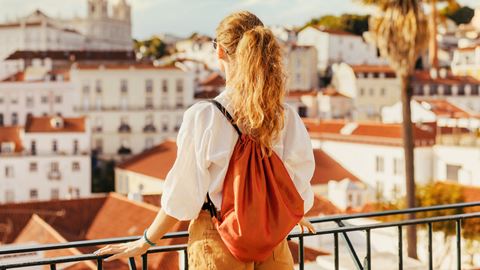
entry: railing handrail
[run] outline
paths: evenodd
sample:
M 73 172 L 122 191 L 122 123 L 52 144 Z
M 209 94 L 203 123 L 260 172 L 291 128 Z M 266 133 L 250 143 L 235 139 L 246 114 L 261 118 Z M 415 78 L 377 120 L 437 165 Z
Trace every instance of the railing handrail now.
M 448 215 L 432 217 L 411 219 L 389 222 L 382 222 L 370 224 L 358 225 L 350 225 L 337 227 L 319 230 L 314 233 L 304 233 L 294 232 L 289 234 L 287 238 L 298 238 L 302 247 L 300 251 L 301 263 L 303 265 L 303 237 L 319 235 L 334 234 L 336 241 L 335 255 L 336 261 L 336 269 L 338 269 L 338 235 L 341 234 L 348 238 L 346 232 L 359 231 L 365 231 L 367 234 L 367 243 L 370 244 L 370 231 L 375 229 L 388 228 L 398 228 L 400 234 L 403 227 L 411 225 L 428 224 L 429 236 L 430 234 L 429 243 L 431 247 L 431 239 L 432 223 L 450 221 L 455 221 L 457 225 L 457 257 L 460 258 L 460 233 L 461 220 L 473 218 L 480 218 L 480 212 L 472 212 L 472 213 Z M 463 203 L 412 208 L 411 209 L 395 210 L 347 215 L 339 215 L 320 218 L 313 218 L 309 220 L 315 224 L 333 221 L 337 223 L 350 219 L 382 216 L 424 212 L 480 206 L 480 202 L 474 202 L 470 203 Z M 131 241 L 139 239 L 142 236 L 131 236 L 127 237 L 122 237 L 91 240 L 74 241 L 65 243 L 34 245 L 21 247 L 0 249 L 0 255 L 31 252 L 48 250 L 61 249 L 119 243 Z M 67 256 L 52 258 L 45 258 L 23 262 L 18 262 L 2 265 L 0 265 L 0 269 L 18 268 L 22 267 L 40 265 L 51 265 L 55 270 L 55 265 L 59 263 L 73 262 L 91 260 L 96 260 L 97 264 L 101 264 L 103 259 L 112 255 L 107 255 L 97 256 L 93 254 L 83 254 L 79 255 Z M 174 251 L 182 251 L 186 253 L 187 244 L 178 244 L 174 245 L 162 246 L 150 248 L 142 257 L 142 263 L 146 265 L 146 254 L 159 252 Z M 188 231 L 167 233 L 162 239 L 188 237 Z M 367 254 L 367 262 L 371 264 L 370 251 Z M 130 258 L 130 266 L 135 264 L 133 258 Z M 358 262 L 357 269 L 365 269 Z M 356 255 L 352 247 L 353 254 Z
M 403 209 L 399 210 L 391 210 L 371 212 L 367 213 L 349 214 L 330 215 L 325 217 L 313 218 L 310 219 L 311 222 L 319 223 L 322 222 L 330 222 L 340 220 L 348 220 L 362 218 L 369 218 L 386 216 L 406 214 L 413 213 L 425 212 L 434 211 L 463 208 L 470 207 L 480 206 L 480 201 L 478 202 L 472 202 L 451 204 L 439 205 L 423 207 L 419 207 Z
M 348 220 L 360 218 L 366 218 L 413 213 L 433 211 L 462 208 L 469 207 L 480 206 L 480 202 L 473 202 L 471 203 L 462 203 L 424 207 L 419 207 L 407 209 L 397 210 L 380 211 L 368 213 L 334 215 L 332 216 L 317 218 L 309 218 L 309 221 L 313 223 L 321 223 L 342 220 Z M 90 246 L 108 244 L 112 244 L 138 240 L 142 236 L 130 236 L 128 237 L 120 237 L 89 240 L 74 241 L 63 243 L 36 245 L 18 247 L 11 249 L 0 249 L 0 255 L 18 253 L 46 250 L 72 248 Z M 187 231 L 181 231 L 168 233 L 161 239 L 181 238 L 189 236 Z M 389 226 L 409 225 L 412 222 L 418 222 L 425 219 L 415 219 L 413 220 L 405 220 L 397 222 L 385 222 L 379 224 L 397 224 Z M 347 226 L 346 227 L 338 228 L 341 230 L 335 232 L 340 232 L 353 231 L 352 226 Z M 288 237 L 296 237 L 299 235 L 292 234 Z M 452 217 L 452 215 L 447 216 L 437 217 L 435 218 Z M 471 214 L 462 214 L 466 216 Z M 409 224 L 400 224 L 404 222 Z M 357 228 L 362 226 L 353 226 Z M 364 230 L 363 226 L 360 230 Z

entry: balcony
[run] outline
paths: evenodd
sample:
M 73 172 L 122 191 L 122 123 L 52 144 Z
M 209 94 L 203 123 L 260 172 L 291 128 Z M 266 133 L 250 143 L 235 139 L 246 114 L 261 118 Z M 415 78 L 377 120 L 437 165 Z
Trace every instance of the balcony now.
M 314 224 L 337 224 L 333 227 L 317 230 L 315 234 L 298 232 L 290 233 L 286 239 L 298 241 L 298 269 L 305 270 L 305 249 L 304 242 L 307 238 L 327 236 L 333 240 L 331 255 L 332 260 L 331 269 L 340 269 L 340 262 L 350 261 L 352 267 L 343 269 L 355 269 L 359 270 L 386 267 L 382 264 L 376 265 L 372 262 L 382 259 L 380 255 L 376 256 L 372 251 L 373 232 L 388 228 L 396 231 L 396 267 L 390 264 L 388 269 L 407 269 L 409 261 L 404 254 L 404 231 L 407 226 L 415 225 L 424 228 L 426 237 L 425 241 L 419 241 L 419 245 L 426 247 L 426 253 L 423 259 L 426 268 L 433 269 L 434 261 L 433 251 L 439 247 L 433 246 L 433 236 L 434 228 L 438 225 L 450 223 L 454 226 L 454 234 L 455 246 L 451 258 L 456 265 L 450 269 L 462 269 L 462 230 L 468 222 L 473 221 L 478 222 L 480 218 L 480 213 L 472 210 L 466 214 L 455 214 L 440 216 L 435 216 L 438 211 L 447 210 L 451 212 L 462 209 L 480 206 L 480 202 L 465 203 L 414 208 L 410 209 L 345 215 L 338 215 L 309 219 Z M 40 252 L 72 248 L 95 247 L 100 245 L 120 243 L 136 240 L 141 236 L 124 237 L 70 242 L 58 244 L 48 244 L 17 247 L 6 249 L 0 249 L 0 256 L 6 256 L 13 257 L 20 254 L 30 252 Z M 93 254 L 82 254 L 80 255 L 66 256 L 42 259 L 33 259 L 0 265 L 1 270 L 44 265 L 54 269 L 61 263 L 89 261 L 95 261 L 98 270 L 103 268 L 103 260 L 111 255 L 97 256 Z M 141 256 L 141 269 L 148 269 L 148 255 L 163 252 L 182 252 L 184 268 L 188 269 L 187 244 L 175 244 L 177 245 L 159 246 L 151 248 Z M 385 218 L 390 220 L 395 217 L 399 221 L 354 225 L 355 221 L 365 218 Z M 364 236 L 365 250 L 359 251 L 359 247 L 355 245 L 351 237 L 353 233 L 360 233 Z M 188 238 L 188 233 L 183 231 L 166 234 L 163 239 L 182 238 Z M 401 218 L 407 214 L 415 214 L 430 216 L 426 218 L 406 219 Z M 129 258 L 128 263 L 130 269 L 137 269 L 135 259 Z M 342 253 L 342 261 L 340 261 L 340 244 L 344 244 L 349 253 Z

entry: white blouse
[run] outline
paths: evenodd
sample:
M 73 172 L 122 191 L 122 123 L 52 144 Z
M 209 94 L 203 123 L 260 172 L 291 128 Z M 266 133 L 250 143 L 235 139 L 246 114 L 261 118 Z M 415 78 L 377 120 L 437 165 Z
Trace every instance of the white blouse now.
M 161 201 L 161 206 L 167 214 L 179 220 L 191 220 L 197 217 L 206 198 L 208 191 L 212 201 L 219 210 L 221 208 L 223 183 L 234 147 L 238 138 L 238 134 L 226 118 L 214 104 L 207 101 L 196 103 L 185 111 L 177 139 L 177 159 L 165 179 Z M 312 147 L 309 135 L 301 119 L 295 110 L 285 103 L 285 124 L 279 138 L 273 147 L 274 151 L 284 163 L 291 178 L 298 192 L 304 200 L 304 209 L 305 213 L 313 206 L 313 193 L 310 183 L 314 171 L 315 165 Z M 227 89 L 215 98 L 232 114 L 232 110 L 229 106 L 228 91 L 234 91 Z

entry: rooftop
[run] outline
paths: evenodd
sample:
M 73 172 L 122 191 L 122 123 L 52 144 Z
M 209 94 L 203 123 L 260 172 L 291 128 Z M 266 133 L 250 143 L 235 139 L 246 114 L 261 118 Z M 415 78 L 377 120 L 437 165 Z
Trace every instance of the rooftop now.
M 70 118 L 55 116 L 28 116 L 25 126 L 25 132 L 29 133 L 38 132 L 52 133 L 73 132 L 86 132 L 86 117 L 68 117 Z
M 311 182 L 312 185 L 323 185 L 328 184 L 329 181 L 340 181 L 346 178 L 356 182 L 360 181 L 358 177 L 354 175 L 349 171 L 342 166 L 335 160 L 322 150 L 318 149 L 314 149 L 315 166 L 315 170 Z
M 162 180 L 164 180 L 169 171 L 173 165 L 175 161 L 177 153 L 176 142 L 168 140 L 130 158 L 119 164 L 117 167 L 121 169 L 130 171 Z
M 368 144 L 399 146 L 403 145 L 402 124 L 388 124 L 376 122 L 351 122 L 344 120 L 322 120 L 310 118 L 304 118 L 303 120 L 312 139 L 319 139 Z M 435 123 L 413 124 L 414 141 L 417 146 L 430 146 L 434 144 L 436 135 Z
M 23 151 L 22 138 L 22 128 L 18 126 L 0 126 L 0 144 L 5 143 L 13 142 L 15 146 L 14 152 L 18 153 Z
M 94 60 L 101 61 L 115 60 L 134 61 L 136 60 L 134 51 L 129 51 L 113 50 L 109 51 L 89 50 L 48 50 L 44 51 L 22 50 L 17 50 L 8 56 L 5 60 L 32 59 L 43 59 L 48 58 L 53 60 L 76 61 Z

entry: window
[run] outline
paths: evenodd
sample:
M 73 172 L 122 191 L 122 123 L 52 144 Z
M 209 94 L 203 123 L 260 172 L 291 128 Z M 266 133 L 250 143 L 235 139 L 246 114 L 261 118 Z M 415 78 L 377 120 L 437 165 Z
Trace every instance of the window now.
M 150 93 L 149 94 L 153 92 L 153 80 L 151 79 L 147 79 L 145 82 L 145 89 L 146 93 Z
M 14 176 L 14 170 L 13 166 L 9 165 L 5 167 L 5 177 L 8 178 L 13 178 Z
M 101 138 L 97 138 L 96 140 L 95 138 L 95 151 L 100 154 L 103 152 L 103 140 Z
M 122 79 L 120 85 L 121 94 L 127 94 L 128 92 L 128 81 L 126 79 Z
M 79 143 L 77 139 L 76 138 L 73 142 L 73 153 L 76 154 L 79 152 Z
M 56 96 L 55 99 L 55 103 L 59 104 L 62 103 L 62 96 Z
M 182 108 L 184 106 L 183 97 L 184 96 L 178 96 L 176 99 L 176 107 L 178 108 Z
M 14 191 L 12 190 L 6 190 L 5 193 L 5 202 L 8 203 L 14 202 Z
M 370 96 L 374 96 L 374 89 L 372 88 L 369 89 L 369 94 Z
M 177 93 L 182 93 L 184 89 L 182 88 L 184 88 L 184 84 L 182 79 L 177 79 L 176 82 L 176 89 Z
M 11 118 L 12 116 L 11 121 L 11 125 L 18 125 L 18 114 L 15 112 L 13 112 Z
M 447 180 L 456 181 L 458 181 L 458 177 L 461 166 L 450 164 L 446 164 L 446 172 Z
M 0 104 L 3 104 L 4 102 L 4 98 L 2 97 L 0 97 Z
M 164 132 L 168 132 L 169 128 L 169 120 L 167 115 L 164 115 L 162 118 L 162 131 Z
M 79 171 L 80 169 L 80 163 L 78 161 L 74 161 L 73 163 L 72 161 L 72 171 Z
M 53 188 L 51 191 L 51 199 L 54 200 L 55 200 L 59 199 L 59 189 L 57 188 Z
M 30 151 L 32 155 L 36 155 L 36 141 L 34 140 L 32 140 L 30 146 Z
M 3 126 L 4 124 L 4 118 L 3 113 L 0 113 L 0 126 Z
M 403 159 L 399 158 L 394 158 L 394 175 L 403 175 L 404 167 Z
M 384 158 L 380 156 L 376 156 L 376 163 L 375 161 L 376 165 L 375 165 L 376 167 L 376 172 L 384 172 Z
M 38 170 L 38 164 L 35 162 L 30 162 L 29 165 L 29 171 L 32 172 L 37 172 Z
M 69 187 L 68 191 L 69 195 L 73 198 L 78 198 L 80 195 L 80 189 L 75 187 Z
M 38 199 L 38 190 L 36 189 L 30 189 L 30 198 L 31 200 L 35 200 Z
M 11 100 L 11 104 L 18 104 L 18 98 L 16 97 L 12 97 Z
M 34 98 L 32 96 L 28 96 L 27 98 L 26 96 L 26 105 L 29 107 L 34 106 Z
M 102 81 L 99 79 L 97 79 L 95 83 L 95 90 L 97 94 L 101 94 L 102 92 Z
M 84 83 L 83 87 L 82 88 L 82 92 L 84 95 L 88 95 L 90 91 L 90 87 L 88 83 Z
M 41 99 L 41 103 L 43 104 L 47 104 L 48 102 L 48 96 L 42 96 Z
M 364 88 L 360 88 L 359 95 L 360 96 L 364 96 L 365 93 L 363 92 L 365 92 Z
M 380 90 L 380 94 L 382 97 L 385 96 L 385 91 L 386 93 L 385 88 L 381 88 Z
M 153 109 L 154 105 L 153 107 L 153 97 L 149 96 L 147 96 L 145 102 L 145 108 L 148 109 Z
M 162 79 L 162 91 L 163 93 L 167 93 L 168 91 L 168 82 L 165 78 L 163 81 Z
M 58 151 L 58 145 L 57 140 L 53 140 L 52 143 L 52 152 L 55 153 Z

